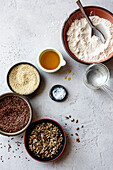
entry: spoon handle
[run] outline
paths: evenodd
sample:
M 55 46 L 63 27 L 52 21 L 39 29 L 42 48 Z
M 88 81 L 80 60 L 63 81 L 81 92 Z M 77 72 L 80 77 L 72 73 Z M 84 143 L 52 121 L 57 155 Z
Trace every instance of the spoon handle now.
M 107 85 L 103 85 L 105 86 L 102 86 L 102 88 L 111 98 L 113 101 L 113 90 L 111 90 Z
M 90 19 L 85 12 L 81 3 L 80 0 L 77 0 L 76 2 L 80 9 L 83 14 L 87 20 L 91 28 L 95 27 L 94 26 Z

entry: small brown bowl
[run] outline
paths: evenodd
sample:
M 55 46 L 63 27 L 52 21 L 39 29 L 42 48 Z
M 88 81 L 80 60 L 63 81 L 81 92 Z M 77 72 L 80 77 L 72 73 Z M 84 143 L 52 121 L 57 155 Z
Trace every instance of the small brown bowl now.
M 72 53 L 70 49 L 69 48 L 67 40 L 67 32 L 69 28 L 74 20 L 84 18 L 84 17 L 81 11 L 79 10 L 81 9 L 78 9 L 74 11 L 65 22 L 63 28 L 62 33 L 62 37 L 65 50 L 66 50 L 70 57 L 71 57 L 75 60 L 81 63 L 86 64 L 91 64 L 95 62 L 86 62 L 80 59 Z M 88 16 L 90 16 L 91 13 L 91 16 L 100 16 L 98 17 L 103 18 L 109 20 L 113 25 L 113 14 L 109 11 L 107 9 L 96 6 L 88 6 L 84 7 L 85 11 Z M 102 63 L 106 62 L 112 58 L 113 54 L 113 52 L 107 57 L 106 58 L 106 59 L 98 61 L 97 63 L 101 63 L 102 61 Z
M 18 63 L 12 66 L 9 70 L 7 74 L 7 83 L 11 91 L 15 92 L 16 94 L 16 91 L 14 91 L 9 82 L 9 77 L 10 73 L 14 67 L 15 67 L 22 64 L 26 64 L 30 65 L 36 69 L 39 75 L 40 80 L 39 83 L 38 87 L 31 93 L 27 94 L 20 94 L 26 96 L 27 97 L 28 95 L 28 97 L 35 94 L 38 90 L 40 85 L 41 80 L 41 76 L 39 70 L 32 64 L 28 62 L 21 62 L 19 63 Z
M 25 101 L 28 106 L 30 115 L 29 119 L 27 123 L 21 130 L 11 133 L 0 130 L 0 134 L 7 136 L 15 136 L 20 134 L 27 129 L 30 124 L 32 119 L 32 115 L 33 113 L 31 105 L 29 101 L 23 96 L 17 93 L 6 93 L 0 96 L 0 101 L 4 98 L 8 96 L 15 96 L 19 97 Z
M 24 136 L 24 145 L 27 152 L 31 157 L 37 161 L 45 163 L 47 163 L 55 160 L 59 157 L 60 157 L 64 150 L 66 146 L 66 136 L 65 132 L 60 124 L 54 120 L 48 118 L 45 118 L 37 120 L 30 124 L 30 125 L 27 129 Z M 62 146 L 61 148 L 57 154 L 52 157 L 54 158 L 44 158 L 38 157 L 29 149 L 28 140 L 29 142 L 28 138 L 31 132 L 34 128 L 35 126 L 43 122 L 48 122 L 52 123 L 56 126 L 58 127 L 61 132 L 63 136 Z

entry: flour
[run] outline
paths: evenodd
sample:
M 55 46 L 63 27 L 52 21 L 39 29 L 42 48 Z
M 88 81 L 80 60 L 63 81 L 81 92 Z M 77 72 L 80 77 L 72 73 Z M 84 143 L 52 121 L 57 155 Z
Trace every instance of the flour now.
M 91 38 L 91 29 L 88 23 L 85 18 L 83 18 L 79 20 L 75 20 L 71 25 L 67 33 L 67 39 L 69 47 L 73 54 L 80 59 L 87 62 L 95 62 L 100 61 L 106 59 L 111 52 L 113 52 L 113 24 L 109 21 L 105 19 L 101 18 L 97 16 L 90 16 L 90 18 L 93 23 L 97 28 L 101 30 L 104 35 L 106 39 L 106 43 L 104 45 L 101 41 L 97 36 L 92 36 Z

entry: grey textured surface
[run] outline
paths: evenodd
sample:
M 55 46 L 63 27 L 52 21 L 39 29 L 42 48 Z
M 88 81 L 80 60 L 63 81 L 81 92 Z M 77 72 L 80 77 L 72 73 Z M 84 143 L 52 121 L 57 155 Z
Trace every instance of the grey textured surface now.
M 21 61 L 28 61 L 32 63 L 37 67 L 37 63 L 36 60 L 38 52 L 42 49 L 49 46 L 58 49 L 63 55 L 67 62 L 66 66 L 56 73 L 50 74 L 45 73 L 40 70 L 42 77 L 42 83 L 38 93 L 34 97 L 30 98 L 34 113 L 33 120 L 46 117 L 53 118 L 61 124 L 66 132 L 67 136 L 67 146 L 62 156 L 54 162 L 46 164 L 37 162 L 31 158 L 26 152 L 24 148 L 22 135 L 16 136 L 12 141 L 10 137 L 0 136 L 0 156 L 2 156 L 3 163 L 0 159 L 0 170 L 34 170 L 38 169 L 47 170 L 63 169 L 68 170 L 113 170 L 113 102 L 106 93 L 100 90 L 94 91 L 85 87 L 82 80 L 84 71 L 87 66 L 78 63 L 70 58 L 63 48 L 61 37 L 61 31 L 64 22 L 71 12 L 78 8 L 74 0 L 4 0 L 0 0 L 0 94 L 10 91 L 6 82 L 6 76 L 9 68 L 14 64 Z M 67 100 L 61 103 L 54 102 L 49 97 L 49 89 L 56 84 L 63 84 L 67 89 L 69 94 Z M 84 5 L 96 5 L 104 7 L 113 12 L 113 0 L 102 0 L 98 1 L 88 0 L 82 0 Z M 83 124 L 84 128 L 79 130 L 79 134 L 81 142 L 77 144 L 75 135 L 71 137 L 71 134 L 76 132 L 76 127 Z M 71 81 L 65 80 L 64 78 L 70 68 L 75 75 L 71 75 Z M 76 123 L 64 118 L 69 115 L 70 115 L 74 118 L 79 120 L 78 125 Z M 113 77 L 113 59 L 107 65 L 111 72 L 111 77 Z M 112 78 L 109 83 L 112 88 L 113 86 Z M 22 142 L 18 148 L 16 141 Z M 12 147 L 8 153 L 8 144 Z M 64 126 L 66 122 L 68 126 Z

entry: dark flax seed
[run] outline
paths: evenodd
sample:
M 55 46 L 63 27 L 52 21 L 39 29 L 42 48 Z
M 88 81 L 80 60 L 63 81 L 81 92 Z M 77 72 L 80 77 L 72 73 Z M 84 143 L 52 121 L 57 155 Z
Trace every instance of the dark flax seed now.
M 79 137 L 78 139 L 77 137 L 76 142 L 78 142 L 79 144 L 80 141 Z
M 77 118 L 76 123 L 78 123 L 78 119 Z
M 71 122 L 74 122 L 75 120 L 76 119 L 72 119 Z
M 65 116 L 66 119 L 69 119 L 69 117 Z
M 75 133 L 76 136 L 78 136 L 78 133 Z
M 79 127 L 77 127 L 76 130 L 79 130 Z

